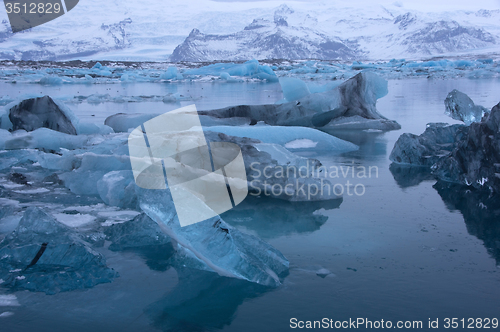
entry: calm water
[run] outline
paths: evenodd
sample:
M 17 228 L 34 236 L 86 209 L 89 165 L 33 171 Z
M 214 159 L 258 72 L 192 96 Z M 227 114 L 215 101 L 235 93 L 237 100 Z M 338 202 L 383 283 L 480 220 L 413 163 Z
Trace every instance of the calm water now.
M 259 236 L 281 251 L 289 259 L 291 267 L 282 287 L 270 290 L 250 283 L 192 270 L 155 270 L 147 266 L 147 258 L 132 252 L 111 252 L 101 248 L 109 265 L 121 274 L 112 284 L 100 285 L 92 289 L 48 296 L 29 292 L 16 292 L 21 307 L 13 309 L 14 316 L 1 319 L 0 331 L 96 330 L 147 331 L 164 330 L 185 331 L 287 331 L 292 317 L 302 320 L 320 320 L 325 317 L 336 320 L 362 317 L 374 320 L 422 320 L 426 328 L 428 319 L 442 318 L 500 318 L 500 220 L 492 204 L 483 210 L 479 205 L 483 198 L 463 193 L 460 189 L 441 187 L 425 172 L 391 167 L 388 157 L 395 142 L 402 132 L 422 133 L 427 122 L 456 122 L 444 115 L 444 97 L 454 88 L 466 93 L 477 103 L 490 108 L 500 100 L 500 80 L 438 80 L 416 79 L 389 82 L 389 95 L 379 100 L 378 109 L 384 115 L 401 123 L 403 130 L 385 133 L 334 133 L 361 146 L 359 151 L 340 156 L 310 155 L 321 160 L 324 165 L 377 166 L 378 178 L 349 180 L 365 185 L 365 195 L 345 195 L 342 202 L 307 204 L 292 204 L 269 199 L 248 197 L 243 204 L 222 216 L 226 221 L 241 229 Z M 135 85 L 42 87 L 37 85 L 2 85 L 3 94 L 42 92 L 55 96 L 100 93 L 109 88 L 107 92 L 125 95 L 159 95 L 171 92 L 190 93 L 199 110 L 245 103 L 257 104 L 273 102 L 282 98 L 278 84 L 198 84 L 141 84 Z M 116 112 L 163 112 L 180 106 L 173 104 L 154 103 L 104 104 L 94 105 L 82 104 L 70 105 L 81 118 L 98 120 Z M 321 267 L 333 273 L 323 278 L 315 274 Z

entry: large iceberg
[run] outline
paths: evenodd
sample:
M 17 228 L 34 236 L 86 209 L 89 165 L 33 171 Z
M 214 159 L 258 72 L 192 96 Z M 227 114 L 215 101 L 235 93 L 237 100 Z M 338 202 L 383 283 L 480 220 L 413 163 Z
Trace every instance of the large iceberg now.
M 425 132 L 419 136 L 409 133 L 405 133 L 401 135 L 395 144 L 389 158 L 393 162 L 399 164 L 404 164 L 416 166 L 423 166 L 430 167 L 442 157 L 448 155 L 454 147 L 456 141 L 459 140 L 465 129 L 465 125 L 450 125 L 446 123 L 428 123 Z
M 500 104 L 498 104 L 479 122 L 475 122 L 467 126 L 463 125 L 429 124 L 425 132 L 419 136 L 404 133 L 398 140 L 389 158 L 395 163 L 422 166 L 432 170 L 432 174 L 440 180 L 456 183 L 478 189 L 483 189 L 495 193 L 500 192 Z
M 13 289 L 24 289 L 43 292 L 50 294 L 77 289 L 89 288 L 101 283 L 111 282 L 118 274 L 107 266 L 104 257 L 92 249 L 68 228 L 38 208 L 33 207 L 26 210 L 17 228 L 0 243 L 0 279 L 4 280 L 3 286 L 7 286 Z
M 181 228 L 169 189 L 144 189 L 137 187 L 141 209 L 152 219 L 157 222 L 161 229 L 176 243 L 194 254 L 198 260 L 204 263 L 212 270 L 223 276 L 239 278 L 267 286 L 277 286 L 281 283 L 280 278 L 288 272 L 289 261 L 277 250 L 268 244 L 253 236 L 245 234 L 228 225 L 218 216 Z M 201 208 L 208 209 L 200 199 L 199 204 Z
M 485 189 L 496 193 L 500 193 L 500 103 L 493 107 L 490 113 L 480 122 L 471 124 L 466 132 L 449 155 L 439 160 L 433 167 L 433 174 L 443 180 L 462 184 L 480 189 Z
M 36 129 L 44 127 L 67 134 L 76 135 L 77 132 L 70 119 L 48 95 L 40 98 L 33 98 L 25 100 L 9 109 L 9 118 L 12 125 L 12 130 L 22 129 L 28 131 L 32 131 Z
M 465 94 L 455 89 L 449 93 L 444 102 L 446 107 L 446 114 L 456 120 L 463 121 L 467 126 L 474 122 L 478 122 L 482 119 L 485 114 L 489 113 L 489 110 L 484 107 L 479 105 L 475 105 L 471 98 Z
M 329 179 L 325 177 L 319 160 L 298 156 L 279 144 L 263 143 L 259 140 L 246 137 L 231 136 L 221 133 L 206 131 L 205 136 L 209 142 L 231 142 L 240 146 L 245 164 L 249 192 L 255 196 L 267 196 L 290 201 L 316 201 L 335 200 L 343 196 L 333 190 L 334 186 Z
M 370 72 L 362 72 L 333 89 L 326 92 L 310 94 L 298 100 L 278 105 L 247 105 L 233 106 L 215 110 L 205 111 L 200 111 L 199 114 L 218 118 L 248 118 L 252 124 L 262 121 L 270 125 L 316 127 L 342 129 L 368 129 L 391 130 L 400 129 L 400 125 L 396 121 L 389 120 L 380 114 L 376 108 L 376 100 L 387 94 L 387 81 Z M 353 120 L 358 126 L 353 125 Z

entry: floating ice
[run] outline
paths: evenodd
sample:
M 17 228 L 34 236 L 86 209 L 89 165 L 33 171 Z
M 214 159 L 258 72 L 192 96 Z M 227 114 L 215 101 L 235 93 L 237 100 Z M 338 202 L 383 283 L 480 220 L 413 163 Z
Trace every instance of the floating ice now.
M 178 74 L 178 69 L 175 67 L 169 67 L 166 72 L 165 72 L 160 75 L 160 79 L 166 80 L 177 79 L 180 74 L 179 72 Z M 180 79 L 182 79 L 182 74 L 181 77 Z
M 90 139 L 84 135 L 71 135 L 44 128 L 40 128 L 30 132 L 26 132 L 22 130 L 14 132 L 12 136 L 7 138 L 7 139 L 4 143 L 4 149 L 8 150 L 21 149 L 40 149 L 48 151 L 58 151 L 62 149 L 75 149 L 80 148 Z
M 67 134 L 76 135 L 77 132 L 70 119 L 49 96 L 43 96 L 45 97 L 28 99 L 9 109 L 9 118 L 12 124 L 12 130 L 17 130 L 22 129 L 28 131 L 32 131 L 44 127 Z
M 97 219 L 93 216 L 88 214 L 80 214 L 82 213 L 75 214 L 61 213 L 57 213 L 53 215 L 56 219 L 59 222 L 69 227 L 79 227 L 84 226 L 93 222 Z
M 89 288 L 101 283 L 111 282 L 117 275 L 115 271 L 107 267 L 103 256 L 93 250 L 85 243 L 79 239 L 67 227 L 37 208 L 31 207 L 26 210 L 17 228 L 0 243 L 0 278 L 6 281 L 1 285 L 13 289 L 24 289 L 43 292 L 50 294 L 77 289 Z
M 16 296 L 17 295 L 12 294 L 8 294 L 6 295 L 0 295 L 0 307 L 5 306 L 20 306 L 20 305 Z M 0 280 L 4 281 L 1 279 L 0 279 Z
M 170 237 L 165 234 L 160 228 L 158 224 L 146 215 L 143 213 L 130 220 L 119 224 L 115 224 L 105 228 L 106 239 L 113 243 L 108 248 L 113 251 L 117 251 L 148 246 L 156 246 L 171 245 Z
M 450 125 L 446 123 L 429 123 L 424 133 L 419 136 L 407 133 L 401 135 L 395 144 L 389 158 L 392 161 L 399 164 L 407 164 L 417 166 L 423 166 L 430 167 L 442 157 L 448 155 L 454 147 L 455 143 L 458 139 L 464 133 L 465 125 Z
M 184 70 L 184 75 L 206 75 L 221 76 L 222 73 L 226 73 L 231 76 L 241 76 L 270 81 L 271 82 L 277 82 L 278 79 L 272 69 L 268 66 L 262 65 L 261 66 L 257 60 L 251 60 L 242 64 L 224 63 L 212 64 L 204 67 L 193 69 Z
M 322 165 L 318 160 L 301 157 L 295 154 L 278 144 L 262 143 L 258 140 L 246 137 L 233 136 L 206 130 L 205 135 L 207 140 L 211 142 L 223 141 L 238 144 L 241 148 L 247 176 L 248 188 L 252 195 L 259 195 L 292 201 L 316 201 L 335 200 L 342 197 L 332 190 L 333 186 L 328 179 L 318 177 L 322 174 L 318 168 Z M 293 129 L 288 127 L 283 130 Z
M 433 174 L 442 180 L 461 184 L 490 192 L 500 193 L 500 103 L 493 107 L 491 111 L 481 122 L 473 123 L 465 129 L 462 137 L 458 139 L 452 152 L 438 161 L 433 167 Z
M 300 150 L 309 149 L 313 147 L 315 151 L 327 151 L 334 154 L 348 152 L 357 150 L 358 146 L 315 129 L 302 127 L 288 127 L 259 125 L 253 126 L 243 126 L 239 127 L 231 126 L 213 126 L 206 129 L 206 130 L 223 133 L 230 136 L 247 137 L 257 139 L 264 143 L 272 143 L 282 145 L 289 149 Z
M 145 122 L 159 115 L 160 114 L 132 114 L 118 113 L 108 117 L 105 121 L 105 125 L 109 126 L 116 132 L 128 132 L 129 129 L 138 127 Z
M 137 200 L 135 192 L 135 185 L 133 175 L 131 170 L 125 170 L 121 171 L 113 171 L 105 174 L 97 183 L 97 190 L 102 200 L 107 204 L 112 206 L 116 206 L 124 208 L 137 208 Z
M 285 257 L 277 250 L 254 236 L 245 234 L 228 225 L 218 216 L 209 219 L 189 226 L 181 227 L 177 216 L 169 190 L 150 190 L 137 187 L 141 209 L 152 219 L 157 222 L 161 229 L 179 245 L 193 253 L 198 259 L 206 264 L 209 268 L 223 276 L 239 278 L 267 286 L 278 286 L 280 282 L 280 277 L 287 273 L 289 264 Z M 205 205 L 200 199 L 199 205 Z
M 297 100 L 307 96 L 311 93 L 305 82 L 297 78 L 284 77 L 279 79 L 280 84 L 282 89 L 284 98 L 289 102 Z
M 262 121 L 270 125 L 290 126 L 319 127 L 341 129 L 357 129 L 356 124 L 363 129 L 393 130 L 401 128 L 397 122 L 389 120 L 380 114 L 376 108 L 376 100 L 387 94 L 387 81 L 370 72 L 363 72 L 353 77 L 332 90 L 321 93 L 310 94 L 298 100 L 278 105 L 248 105 L 234 106 L 208 111 L 200 111 L 199 114 L 216 118 L 231 118 L 235 117 L 248 118 L 252 124 Z
M 489 110 L 484 107 L 477 105 L 465 94 L 455 89 L 449 93 L 445 100 L 446 111 L 445 113 L 454 119 L 462 121 L 467 125 L 469 125 L 474 122 L 480 122 L 485 114 L 489 113 Z

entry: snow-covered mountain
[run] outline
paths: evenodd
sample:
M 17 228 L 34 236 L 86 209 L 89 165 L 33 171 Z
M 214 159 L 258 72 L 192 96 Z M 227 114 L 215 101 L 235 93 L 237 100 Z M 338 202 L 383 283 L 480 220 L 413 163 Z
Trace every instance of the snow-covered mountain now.
M 418 59 L 441 55 L 477 54 L 498 53 L 500 40 L 500 10 L 475 10 L 435 11 L 423 12 L 395 3 L 391 5 L 346 5 L 327 0 L 314 2 L 279 1 L 253 2 L 217 2 L 209 0 L 188 1 L 172 0 L 165 2 L 146 0 L 137 3 L 126 0 L 110 0 L 105 2 L 88 0 L 82 1 L 72 11 L 53 21 L 24 32 L 12 34 L 8 25 L 6 12 L 0 11 L 0 58 L 30 60 L 95 59 L 147 61 L 197 61 L 235 60 L 283 58 L 288 59 L 312 59 L 371 60 L 399 58 Z
M 229 60 L 266 59 L 335 59 L 350 60 L 358 58 L 363 55 L 356 42 L 344 41 L 337 37 L 330 36 L 305 27 L 290 27 L 284 17 L 273 22 L 263 19 L 256 19 L 242 31 L 227 35 L 207 35 L 194 28 L 183 43 L 176 47 L 170 59 L 172 61 L 209 61 L 225 59 Z

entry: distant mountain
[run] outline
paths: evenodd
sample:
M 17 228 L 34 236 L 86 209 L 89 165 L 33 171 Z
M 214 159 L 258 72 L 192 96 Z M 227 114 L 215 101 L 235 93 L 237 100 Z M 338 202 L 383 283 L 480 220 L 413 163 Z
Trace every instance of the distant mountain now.
M 481 28 L 464 26 L 453 20 L 432 22 L 418 19 L 417 15 L 409 12 L 399 15 L 393 19 L 380 19 L 372 23 L 370 27 L 383 32 L 378 36 L 354 36 L 344 39 L 314 29 L 303 24 L 299 26 L 291 26 L 288 22 L 288 16 L 296 13 L 286 5 L 282 5 L 274 12 L 274 22 L 257 18 L 240 32 L 225 35 L 205 34 L 194 28 L 183 43 L 176 47 L 170 59 L 172 61 L 199 61 L 261 59 L 301 59 L 346 60 L 372 58 L 372 50 L 379 48 L 397 55 L 414 57 L 452 53 L 496 46 L 496 37 Z M 350 26 L 364 25 L 360 22 L 344 19 L 337 23 Z M 481 11 L 478 15 L 489 17 L 493 14 L 489 11 Z M 317 25 L 317 20 L 312 22 L 313 27 Z M 359 44 L 366 44 L 362 49 Z
M 423 12 L 406 9 L 400 4 L 386 5 L 359 5 L 355 2 L 343 6 L 329 0 L 310 2 L 295 2 L 291 5 L 284 4 L 276 7 L 274 2 L 218 2 L 207 0 L 199 0 L 195 3 L 182 0 L 171 0 L 164 2 L 149 0 L 135 2 L 86 0 L 69 13 L 53 21 L 27 31 L 12 34 L 5 12 L 0 11 L 0 59 L 33 60 L 59 60 L 80 59 L 149 61 L 204 61 L 266 59 L 382 60 L 396 58 L 419 59 L 437 56 L 474 55 L 492 53 L 499 53 L 500 31 L 500 10 L 488 10 L 435 12 Z
M 471 50 L 493 46 L 497 43 L 494 36 L 483 29 L 475 27 L 466 27 L 453 20 L 449 21 L 442 20 L 437 22 L 427 23 L 423 28 L 411 29 L 413 25 L 417 25 L 417 16 L 408 13 L 397 17 L 394 22 L 401 30 L 409 30 L 409 33 L 404 34 L 399 37 L 401 45 L 407 46 L 407 52 L 411 54 L 424 54 L 431 55 L 461 51 Z
M 305 27 L 290 27 L 285 18 L 277 16 L 274 22 L 262 19 L 256 19 L 241 31 L 233 34 L 223 35 L 209 35 L 201 33 L 198 29 L 193 29 L 183 43 L 176 47 L 170 59 L 172 61 L 208 61 L 225 59 L 226 60 L 267 59 L 331 59 L 352 60 L 360 57 L 362 53 L 358 48 L 357 43 L 348 41 L 332 36 L 328 36 L 312 29 Z
M 73 38 L 70 39 L 57 37 L 32 40 L 30 47 L 24 49 L 18 48 L 7 50 L 0 50 L 0 58 L 6 60 L 44 60 L 55 61 L 73 59 L 98 53 L 113 50 L 123 49 L 129 46 L 128 36 L 125 30 L 125 26 L 133 22 L 129 19 L 126 19 L 117 23 L 108 25 L 104 24 L 89 31 L 83 31 L 79 34 L 73 34 Z M 13 35 L 9 27 L 3 32 L 0 31 L 0 42 L 9 40 Z M 26 36 L 30 35 L 30 29 L 20 33 Z

